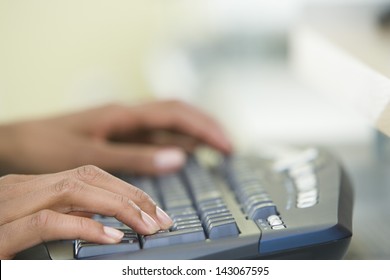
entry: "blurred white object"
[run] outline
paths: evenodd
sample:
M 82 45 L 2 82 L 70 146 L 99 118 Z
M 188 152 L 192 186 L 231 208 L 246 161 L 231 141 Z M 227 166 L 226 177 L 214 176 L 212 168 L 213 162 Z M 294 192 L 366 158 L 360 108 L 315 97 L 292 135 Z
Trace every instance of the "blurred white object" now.
M 390 135 L 390 51 L 390 34 L 382 33 L 377 25 L 375 16 L 377 15 L 378 6 L 366 6 L 326 7 L 319 7 L 309 14 L 309 18 L 300 25 L 292 35 L 291 48 L 292 60 L 296 73 L 307 84 L 319 91 L 323 96 L 349 112 L 353 110 L 363 117 L 368 125 L 377 128 L 386 134 Z

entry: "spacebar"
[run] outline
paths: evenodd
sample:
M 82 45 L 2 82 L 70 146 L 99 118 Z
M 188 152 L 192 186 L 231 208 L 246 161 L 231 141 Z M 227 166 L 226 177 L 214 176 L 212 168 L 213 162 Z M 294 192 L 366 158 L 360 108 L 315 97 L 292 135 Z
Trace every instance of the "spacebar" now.
M 203 228 L 199 227 L 200 228 L 194 228 L 169 232 L 156 233 L 156 234 L 143 237 L 143 248 L 148 248 L 166 246 L 183 243 L 187 243 L 205 240 L 205 234 Z

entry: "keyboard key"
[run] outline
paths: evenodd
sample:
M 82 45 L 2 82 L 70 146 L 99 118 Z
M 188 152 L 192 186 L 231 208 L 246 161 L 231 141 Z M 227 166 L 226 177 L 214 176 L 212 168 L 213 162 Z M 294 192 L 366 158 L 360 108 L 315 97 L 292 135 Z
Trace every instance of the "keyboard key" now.
M 186 197 L 183 198 L 173 199 L 166 200 L 165 203 L 165 207 L 166 211 L 172 210 L 178 208 L 192 207 L 192 202 L 190 198 Z
M 286 226 L 284 225 L 275 225 L 277 226 L 272 226 L 273 231 L 274 230 L 277 230 L 286 228 Z
M 213 240 L 214 239 L 224 238 L 225 237 L 238 236 L 239 232 L 237 226 L 237 225 L 234 219 L 222 219 L 224 220 L 219 220 L 210 222 L 208 229 L 207 227 L 208 235 L 209 239 Z
M 294 181 L 298 192 L 301 192 L 313 190 L 317 188 L 317 180 L 315 175 L 313 174 L 307 174 L 296 178 Z
M 274 226 L 282 225 L 283 223 L 283 222 L 280 218 L 280 217 L 276 215 L 272 215 L 268 217 L 267 220 L 269 224 L 269 225 Z
M 200 192 L 195 195 L 195 201 L 198 203 L 208 202 L 213 201 L 219 199 L 221 199 L 221 195 L 219 191 L 213 190 L 207 190 L 209 191 Z
M 233 218 L 233 215 L 229 212 L 231 211 L 225 211 L 227 212 L 222 212 L 218 213 L 210 214 L 206 216 L 205 215 L 204 222 L 206 223 L 209 221 L 207 220 L 214 219 L 218 219 L 227 217 L 232 218 Z
M 178 222 L 176 221 L 175 220 L 174 224 L 171 229 L 174 231 L 175 230 L 177 230 L 182 229 L 186 227 L 191 226 L 193 227 L 194 225 L 198 226 L 202 226 L 201 225 L 199 218 L 195 218 L 197 219 L 187 220 L 183 220 Z
M 206 230 L 206 232 L 209 232 L 209 229 L 212 224 L 215 224 L 219 222 L 228 221 L 234 221 L 234 217 L 233 219 L 232 215 L 225 215 L 223 216 L 211 217 L 207 217 L 204 222 L 204 226 Z
M 75 254 L 76 258 L 84 258 L 96 256 L 101 255 L 118 253 L 131 252 L 140 250 L 140 245 L 138 237 L 136 233 L 131 230 L 123 230 L 125 234 L 120 243 L 116 244 L 100 244 L 92 243 L 81 240 L 75 240 Z
M 248 218 L 253 219 L 251 220 L 260 219 L 265 219 L 271 215 L 277 215 L 276 205 L 274 203 L 270 202 L 266 203 L 259 204 L 252 208 L 248 214 Z
M 308 148 L 304 150 L 289 156 L 280 159 L 275 162 L 273 168 L 276 172 L 282 172 L 303 164 L 306 164 L 313 161 L 317 159 L 319 155 L 319 151 L 317 149 L 313 148 Z
M 251 216 L 253 212 L 254 210 L 255 212 L 257 208 L 258 209 L 259 206 L 262 207 L 262 205 L 272 203 L 269 198 L 265 199 L 258 199 L 253 201 L 249 204 L 247 204 L 244 208 L 244 212 L 249 216 Z
M 186 207 L 188 208 L 180 209 L 175 209 L 167 211 L 168 215 L 174 220 L 180 218 L 185 219 L 190 217 L 197 216 L 197 213 L 195 209 L 191 207 Z
M 227 207 L 225 203 L 217 202 L 219 203 L 214 203 L 206 205 L 203 206 L 199 208 L 199 213 L 200 211 L 201 215 L 206 213 L 220 210 L 224 210 L 228 208 Z
M 223 214 L 227 213 L 230 214 L 229 208 L 228 210 L 225 206 L 225 208 L 215 209 L 210 210 L 206 211 L 201 214 L 201 219 L 202 221 L 207 218 L 207 216 L 218 214 Z
M 173 219 L 174 223 L 184 222 L 194 220 L 199 220 L 199 217 L 197 215 L 193 215 L 183 216 L 176 215 Z
M 156 247 L 166 246 L 184 243 L 195 242 L 205 240 L 206 238 L 204 231 L 202 227 L 195 228 L 191 228 L 183 230 L 162 233 L 158 233 L 153 235 L 145 236 L 143 238 L 143 247 L 144 249 Z
M 188 229 L 197 228 L 201 228 L 202 226 L 203 225 L 199 222 L 196 223 L 192 224 L 190 224 L 178 225 L 176 228 L 177 231 Z

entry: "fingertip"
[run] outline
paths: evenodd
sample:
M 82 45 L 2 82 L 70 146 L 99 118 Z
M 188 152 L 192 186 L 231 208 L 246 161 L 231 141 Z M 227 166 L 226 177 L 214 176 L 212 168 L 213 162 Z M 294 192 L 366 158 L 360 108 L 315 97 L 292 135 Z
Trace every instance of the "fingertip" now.
M 162 229 L 166 229 L 170 228 L 173 224 L 173 223 L 172 219 L 168 216 L 168 214 L 161 209 L 162 208 L 156 207 L 156 215 L 160 224 Z
M 106 238 L 105 238 L 108 243 L 117 243 L 123 238 L 124 234 L 123 232 L 114 228 L 106 226 L 103 226 L 103 230 Z
M 205 139 L 207 137 L 209 145 L 223 153 L 228 154 L 232 153 L 233 149 L 233 145 L 229 138 L 221 129 L 215 128 L 215 129 L 207 131 L 207 135 L 205 135 Z
M 103 226 L 103 230 L 105 235 L 105 238 L 108 243 L 117 243 L 122 240 L 124 233 L 121 231 L 111 227 Z
M 228 155 L 232 153 L 233 153 L 233 145 L 227 140 L 225 141 L 221 141 L 220 144 L 220 148 L 223 153 Z
M 182 149 L 178 148 L 166 148 L 156 152 L 156 153 L 153 158 L 153 163 L 155 168 L 160 172 L 171 171 L 178 169 L 184 165 L 186 161 L 186 155 L 184 151 Z
M 143 221 L 145 226 L 146 226 L 145 230 L 147 234 L 151 234 L 156 233 L 159 229 L 160 231 L 160 227 L 154 219 L 146 213 L 142 211 L 141 210 L 141 215 L 142 221 Z

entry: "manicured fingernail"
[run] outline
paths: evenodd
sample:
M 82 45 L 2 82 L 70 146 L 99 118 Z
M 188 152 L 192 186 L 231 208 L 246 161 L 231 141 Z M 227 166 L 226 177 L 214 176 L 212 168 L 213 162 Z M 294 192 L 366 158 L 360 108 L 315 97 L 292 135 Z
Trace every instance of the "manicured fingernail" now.
M 165 149 L 156 153 L 154 157 L 154 163 L 156 168 L 162 170 L 166 170 L 173 169 L 177 168 L 181 166 L 185 163 L 186 157 L 184 152 L 178 149 Z
M 169 228 L 173 223 L 172 219 L 168 216 L 169 215 L 160 208 L 158 206 L 156 209 L 156 212 L 158 219 L 162 224 L 164 228 L 165 229 Z
M 123 232 L 111 227 L 104 226 L 103 228 L 104 232 L 112 241 L 114 243 L 118 242 L 123 238 L 124 234 Z
M 146 213 L 142 211 L 141 210 L 141 215 L 142 219 L 147 226 L 151 233 L 153 233 L 157 232 L 160 228 L 154 219 L 152 218 Z

